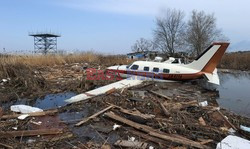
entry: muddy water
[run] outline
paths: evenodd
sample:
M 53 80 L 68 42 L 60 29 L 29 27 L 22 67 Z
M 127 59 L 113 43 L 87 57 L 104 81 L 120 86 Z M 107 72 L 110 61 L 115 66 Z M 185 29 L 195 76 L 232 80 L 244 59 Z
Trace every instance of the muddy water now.
M 221 84 L 217 89 L 219 92 L 219 97 L 217 101 L 221 107 L 225 108 L 237 114 L 244 116 L 250 117 L 250 73 L 244 72 L 239 72 L 235 73 L 219 73 Z
M 65 92 L 67 93 L 50 94 L 46 95 L 45 97 L 39 98 L 35 100 L 24 99 L 20 99 L 16 101 L 13 101 L 3 104 L 3 106 L 5 109 L 10 107 L 12 105 L 16 105 L 21 104 L 28 105 L 40 108 L 45 110 L 48 109 L 59 108 L 57 107 L 65 106 L 67 103 L 66 104 L 65 100 L 70 98 L 76 95 L 75 93 L 71 92 Z

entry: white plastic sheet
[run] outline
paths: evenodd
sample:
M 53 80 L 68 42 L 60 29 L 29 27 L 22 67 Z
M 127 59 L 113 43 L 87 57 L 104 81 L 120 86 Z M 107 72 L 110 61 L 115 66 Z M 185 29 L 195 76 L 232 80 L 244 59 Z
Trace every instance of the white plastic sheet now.
M 10 107 L 11 111 L 15 112 L 19 112 L 25 114 L 36 112 L 42 112 L 43 110 L 39 108 L 35 107 L 33 107 L 26 105 L 13 105 Z
M 217 145 L 216 149 L 250 149 L 250 141 L 236 136 L 228 135 L 230 136 L 228 136 L 225 138 L 219 143 Z

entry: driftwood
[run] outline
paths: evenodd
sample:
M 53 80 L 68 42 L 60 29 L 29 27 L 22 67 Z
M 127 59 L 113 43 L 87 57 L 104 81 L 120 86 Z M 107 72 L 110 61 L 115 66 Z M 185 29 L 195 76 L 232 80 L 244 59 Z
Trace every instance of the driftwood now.
M 54 110 L 49 110 L 41 112 L 36 112 L 27 114 L 30 116 L 33 117 L 39 116 L 52 115 L 58 112 L 58 110 L 56 109 L 52 109 Z M 4 115 L 0 118 L 3 119 L 11 119 L 16 118 L 24 114 L 13 114 L 11 115 Z
M 170 116 L 170 113 L 163 104 L 164 103 L 159 102 L 160 105 L 165 115 L 168 117 Z
M 79 126 L 85 123 L 94 118 L 103 113 L 112 108 L 114 107 L 112 105 L 94 114 L 87 118 L 85 118 L 81 121 L 76 124 L 75 126 Z
M 6 132 L 1 131 L 0 134 L 0 138 L 18 137 L 26 136 L 30 136 L 45 135 L 53 135 L 63 133 L 63 130 L 61 129 L 57 129 L 51 128 L 53 129 L 47 129 L 31 130 L 15 131 L 4 131 Z
M 226 123 L 228 123 L 228 125 L 229 125 L 235 130 L 237 130 L 237 128 L 224 116 L 218 109 L 217 111 L 221 116 Z
M 148 114 L 144 114 L 137 110 L 130 110 L 124 109 L 120 107 L 119 108 L 122 113 L 128 114 L 133 116 L 137 116 L 142 118 L 145 119 L 151 119 L 155 117 L 155 115 Z
M 153 94 L 164 98 L 168 100 L 171 100 L 171 98 L 167 96 L 157 92 L 150 90 L 147 91 Z
M 172 135 L 161 132 L 158 131 L 148 126 L 136 123 L 125 118 L 121 117 L 117 115 L 112 112 L 107 112 L 109 113 L 104 114 L 108 117 L 114 120 L 121 122 L 130 126 L 137 129 L 147 133 L 151 136 L 159 138 L 165 140 L 173 142 L 180 144 L 186 145 L 198 148 L 210 148 L 206 146 L 201 144 L 198 142 L 193 141 L 178 135 Z
M 145 149 L 146 149 L 147 145 L 148 144 L 144 142 L 134 141 L 120 140 L 119 140 L 115 142 L 115 145 L 118 146 L 130 148 Z
M 155 115 L 149 114 L 144 114 L 137 110 L 138 109 L 132 110 L 125 109 L 121 107 L 107 102 L 107 104 L 111 105 L 115 108 L 119 109 L 120 111 L 120 112 L 130 115 L 143 118 L 144 119 L 151 119 L 155 117 Z

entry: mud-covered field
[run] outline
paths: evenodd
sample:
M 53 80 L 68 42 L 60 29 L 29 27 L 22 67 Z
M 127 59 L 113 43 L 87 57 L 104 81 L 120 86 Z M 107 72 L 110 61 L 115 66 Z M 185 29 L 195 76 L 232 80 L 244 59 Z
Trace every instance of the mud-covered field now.
M 114 90 L 104 95 L 92 98 L 88 100 L 72 104 L 63 103 L 63 101 L 79 93 L 105 85 L 115 81 L 99 80 L 86 80 L 86 68 L 94 68 L 103 70 L 107 67 L 103 64 L 93 63 L 75 63 L 71 64 L 37 67 L 31 69 L 24 65 L 22 69 L 9 69 L 8 76 L 0 85 L 0 99 L 1 105 L 0 114 L 1 118 L 0 127 L 0 146 L 7 148 L 85 148 L 124 148 L 125 145 L 131 145 L 131 148 L 173 148 L 177 147 L 188 148 L 215 148 L 218 142 L 219 142 L 228 135 L 232 133 L 246 139 L 250 139 L 249 133 L 239 129 L 239 125 L 250 126 L 250 120 L 219 108 L 215 100 L 218 95 L 217 91 L 206 90 L 196 82 L 186 82 L 164 83 L 146 82 L 141 85 L 123 90 Z M 14 104 L 24 104 L 41 108 L 46 111 L 43 116 L 39 115 L 30 116 L 23 120 L 16 119 L 16 114 L 10 111 L 9 107 Z M 79 122 L 101 111 L 109 106 L 109 108 L 83 123 L 76 126 Z M 207 101 L 208 105 L 201 106 L 201 103 Z

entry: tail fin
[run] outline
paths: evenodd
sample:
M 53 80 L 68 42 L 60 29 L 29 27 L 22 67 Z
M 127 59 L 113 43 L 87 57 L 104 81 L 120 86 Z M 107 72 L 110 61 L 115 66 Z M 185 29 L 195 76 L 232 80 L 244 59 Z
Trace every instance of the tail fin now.
M 191 63 L 186 66 L 190 68 L 191 68 L 207 73 L 213 73 L 213 72 L 220 61 L 227 48 L 229 45 L 229 43 L 223 42 L 217 42 L 219 43 L 214 43 L 210 46 L 199 56 Z

